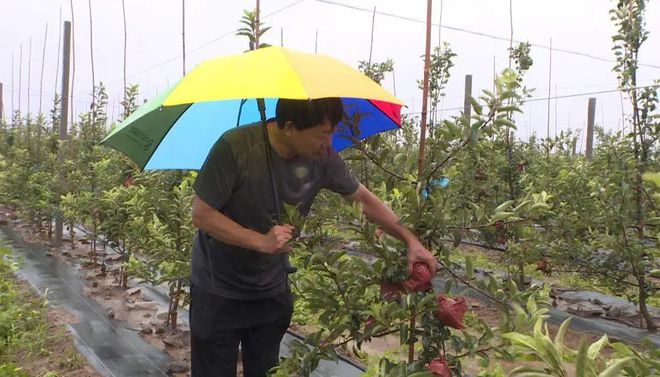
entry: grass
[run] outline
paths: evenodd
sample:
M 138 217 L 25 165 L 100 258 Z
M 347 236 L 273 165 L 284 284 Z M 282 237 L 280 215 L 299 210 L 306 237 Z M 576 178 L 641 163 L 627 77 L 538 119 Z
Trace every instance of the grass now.
M 84 358 L 76 352 L 64 326 L 51 324 L 48 320 L 48 305 L 46 300 L 35 295 L 25 284 L 21 284 L 15 277 L 13 273 L 16 267 L 15 263 L 9 259 L 9 250 L 0 246 L 0 376 L 19 377 L 34 375 L 58 376 L 60 372 L 75 370 L 81 368 L 86 364 Z

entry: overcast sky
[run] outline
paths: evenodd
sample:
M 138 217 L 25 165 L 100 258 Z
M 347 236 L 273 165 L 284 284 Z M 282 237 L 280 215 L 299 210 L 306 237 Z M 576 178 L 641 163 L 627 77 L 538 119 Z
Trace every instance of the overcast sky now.
M 372 62 L 393 58 L 396 72 L 387 76 L 382 85 L 407 104 L 404 113 L 420 113 L 422 95 L 415 82 L 422 78 L 425 29 L 426 0 L 261 0 L 262 21 L 273 28 L 263 38 L 264 42 L 304 51 L 331 55 L 353 66 L 369 57 L 371 23 L 374 6 L 376 11 Z M 513 0 L 514 41 L 531 41 L 534 63 L 524 84 L 535 89 L 534 97 L 547 98 L 550 54 L 549 45 L 552 38 L 552 97 L 616 89 L 611 37 L 616 32 L 608 12 L 615 2 L 604 0 Z M 22 65 L 20 102 L 23 112 L 28 110 L 28 85 L 30 112 L 38 112 L 44 33 L 48 23 L 42 102 L 43 113 L 50 109 L 55 90 L 60 91 L 61 83 L 55 83 L 61 10 L 62 20 L 72 20 L 70 0 L 0 0 L 0 80 L 4 85 L 4 116 L 19 107 L 19 64 L 22 45 Z M 473 74 L 473 94 L 492 87 L 493 67 L 499 72 L 508 65 L 507 51 L 510 29 L 509 0 L 434 0 L 433 5 L 433 45 L 446 40 L 457 55 L 442 108 L 453 109 L 463 106 L 464 75 Z M 181 0 L 126 0 L 128 44 L 127 70 L 129 83 L 140 84 L 140 99 L 149 98 L 182 76 L 182 49 Z M 243 9 L 254 8 L 256 1 L 187 0 L 186 5 L 186 70 L 208 58 L 241 52 L 247 48 L 246 38 L 235 36 Z M 108 111 L 111 117 L 118 117 L 122 87 L 123 43 L 122 2 L 118 0 L 91 0 L 93 25 L 94 78 L 107 86 L 110 102 Z M 72 0 L 75 44 L 74 111 L 82 112 L 89 108 L 91 88 L 90 32 L 88 0 Z M 639 85 L 647 85 L 660 78 L 660 4 L 652 0 L 647 8 L 646 19 L 650 35 L 640 55 Z M 586 123 L 588 95 L 556 100 L 550 104 L 551 130 L 583 129 Z M 547 101 L 541 100 L 525 105 L 525 114 L 518 118 L 518 137 L 525 138 L 533 132 L 545 138 L 547 119 Z M 621 128 L 622 103 L 618 92 L 597 94 L 596 122 L 608 129 Z M 32 44 L 29 85 L 27 67 Z M 456 114 L 457 110 L 445 110 L 442 116 Z

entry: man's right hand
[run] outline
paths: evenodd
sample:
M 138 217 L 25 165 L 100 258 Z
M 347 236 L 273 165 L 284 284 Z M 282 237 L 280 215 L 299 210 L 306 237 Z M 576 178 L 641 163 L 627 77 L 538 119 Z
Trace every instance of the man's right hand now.
M 289 224 L 285 224 L 283 225 L 277 225 L 272 227 L 266 235 L 265 233 L 262 243 L 261 252 L 268 254 L 277 254 L 291 251 L 291 246 L 286 244 L 293 236 L 294 226 Z

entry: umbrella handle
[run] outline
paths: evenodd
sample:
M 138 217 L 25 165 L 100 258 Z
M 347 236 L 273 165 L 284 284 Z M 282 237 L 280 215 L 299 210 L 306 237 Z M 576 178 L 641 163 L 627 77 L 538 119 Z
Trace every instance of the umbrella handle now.
M 282 224 L 281 219 L 281 214 L 279 197 L 275 180 L 273 172 L 272 163 L 272 149 L 270 145 L 267 129 L 267 121 L 266 114 L 265 103 L 263 98 L 258 98 L 257 103 L 261 121 L 263 132 L 266 151 L 267 165 L 271 181 L 272 190 L 273 198 L 275 206 L 277 224 L 280 225 Z
M 270 145 L 267 129 L 267 122 L 264 98 L 257 98 L 257 103 L 262 125 L 263 132 L 266 151 L 266 155 L 269 173 L 271 180 L 272 192 L 275 205 L 277 225 L 282 225 L 281 216 L 280 203 L 277 188 L 274 177 L 272 165 L 272 149 Z M 288 274 L 296 272 L 297 268 L 291 265 L 285 253 L 282 254 L 282 262 L 284 271 Z

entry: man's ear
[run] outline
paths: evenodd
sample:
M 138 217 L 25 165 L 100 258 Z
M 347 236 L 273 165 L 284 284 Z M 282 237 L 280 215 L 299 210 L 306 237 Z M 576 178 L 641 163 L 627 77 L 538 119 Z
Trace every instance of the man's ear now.
M 290 135 L 295 129 L 295 125 L 293 121 L 286 121 L 284 124 L 283 131 L 284 131 L 286 135 Z

